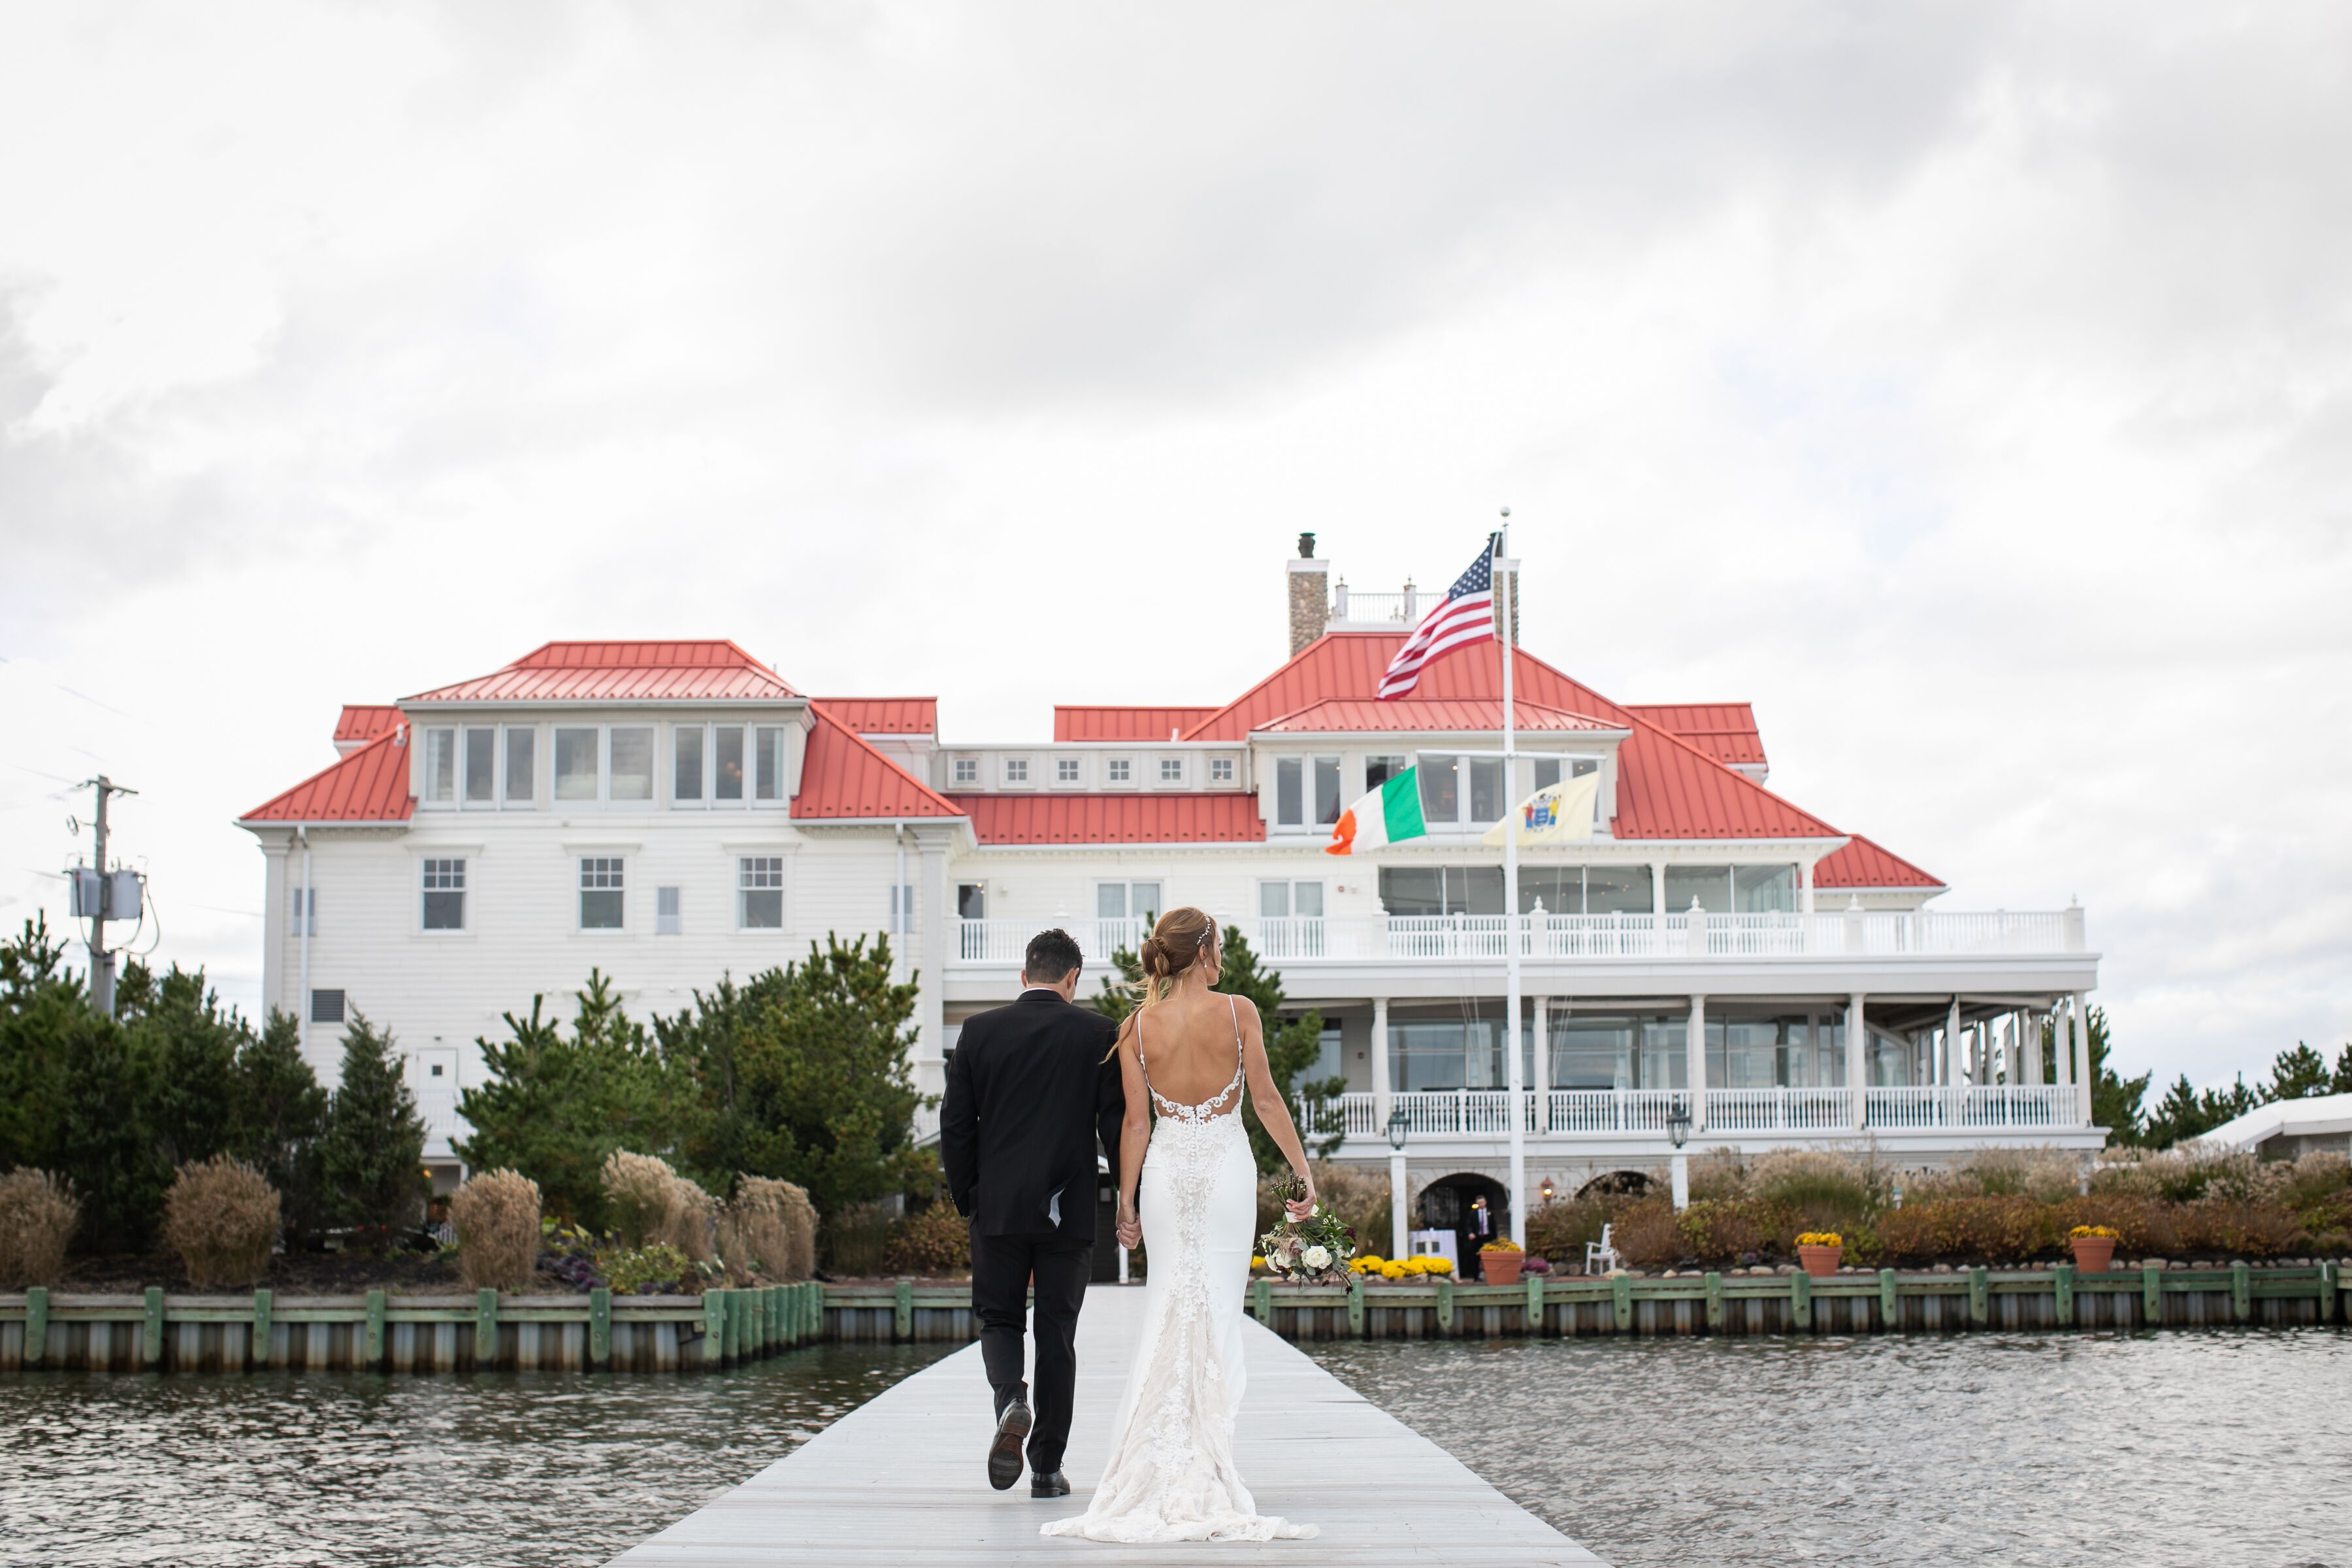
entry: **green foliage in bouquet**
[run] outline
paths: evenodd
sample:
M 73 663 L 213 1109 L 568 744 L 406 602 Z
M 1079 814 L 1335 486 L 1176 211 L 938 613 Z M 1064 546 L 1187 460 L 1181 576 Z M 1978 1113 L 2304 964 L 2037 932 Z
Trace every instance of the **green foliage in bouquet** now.
M 1258 1239 L 1258 1251 L 1272 1272 L 1292 1283 L 1307 1284 L 1345 1282 L 1348 1261 L 1355 1252 L 1356 1234 L 1331 1210 L 1319 1203 L 1306 1220 L 1284 1219 Z M 1286 1203 L 1303 1195 L 1305 1186 L 1294 1178 L 1281 1185 L 1280 1195 Z

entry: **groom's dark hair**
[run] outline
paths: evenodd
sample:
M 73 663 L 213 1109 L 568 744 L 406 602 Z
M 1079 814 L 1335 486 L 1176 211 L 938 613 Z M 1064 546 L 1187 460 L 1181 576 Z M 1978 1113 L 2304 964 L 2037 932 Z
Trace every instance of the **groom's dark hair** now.
M 1056 928 L 1040 932 L 1031 940 L 1026 948 L 1022 974 L 1031 984 L 1055 984 L 1082 965 L 1083 955 L 1076 942 L 1066 931 Z

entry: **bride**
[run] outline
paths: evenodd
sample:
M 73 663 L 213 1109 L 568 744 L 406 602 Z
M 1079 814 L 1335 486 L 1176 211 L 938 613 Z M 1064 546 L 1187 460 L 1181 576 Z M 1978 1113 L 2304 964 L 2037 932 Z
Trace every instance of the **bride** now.
M 1233 1461 L 1233 1424 L 1244 1394 L 1243 1303 L 1255 1230 L 1257 1172 L 1240 1112 L 1244 1081 L 1263 1124 L 1304 1183 L 1304 1197 L 1288 1205 L 1294 1219 L 1311 1213 L 1315 1191 L 1298 1136 L 1269 1070 L 1256 1008 L 1241 1013 L 1237 998 L 1210 990 L 1222 970 L 1216 923 L 1198 909 L 1180 908 L 1162 916 L 1140 948 L 1144 1001 L 1122 1026 L 1117 1043 L 1126 1095 L 1118 1222 L 1119 1245 L 1150 1244 L 1144 1328 L 1120 1409 L 1108 1461 L 1085 1515 L 1045 1524 L 1042 1533 L 1125 1543 L 1296 1539 L 1314 1536 L 1317 1528 L 1260 1515 Z M 1146 1096 L 1157 1115 L 1146 1149 Z

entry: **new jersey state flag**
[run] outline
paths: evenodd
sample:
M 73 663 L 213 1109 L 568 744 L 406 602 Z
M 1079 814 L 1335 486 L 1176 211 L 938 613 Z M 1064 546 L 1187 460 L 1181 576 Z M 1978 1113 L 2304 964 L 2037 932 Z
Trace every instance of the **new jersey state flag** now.
M 1504 844 L 1507 828 L 1517 826 L 1517 842 L 1523 846 L 1591 841 L 1594 826 L 1600 778 L 1597 771 L 1536 790 L 1508 816 L 1483 835 L 1482 844 L 1497 847 Z

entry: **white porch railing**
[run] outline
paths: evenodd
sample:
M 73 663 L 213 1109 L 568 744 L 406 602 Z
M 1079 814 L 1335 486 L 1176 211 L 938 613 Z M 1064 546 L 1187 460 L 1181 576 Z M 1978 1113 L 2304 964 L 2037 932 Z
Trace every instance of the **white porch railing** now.
M 1851 1137 L 1862 1131 L 2011 1131 L 2071 1128 L 2080 1124 L 2074 1089 L 2065 1085 L 1870 1089 L 1865 1091 L 1865 1128 L 1854 1128 L 1853 1094 L 1845 1089 L 1707 1089 L 1704 1098 L 1705 1133 L 1802 1133 Z M 1685 1090 L 1553 1089 L 1520 1092 L 1526 1130 L 1530 1135 L 1665 1135 L 1667 1118 L 1676 1104 L 1689 1106 Z M 1389 1098 L 1412 1136 L 1507 1136 L 1510 1092 L 1494 1089 L 1397 1091 Z M 1353 1090 L 1330 1102 L 1309 1102 L 1301 1108 L 1309 1120 L 1333 1113 L 1349 1139 L 1381 1140 L 1387 1136 L 1371 1093 Z
M 1270 918 L 1237 922 L 1262 956 L 1271 961 L 1500 962 L 1515 938 L 1527 960 L 1869 956 L 2080 952 L 2085 946 L 2082 910 L 1967 913 L 1843 910 L 1826 913 L 1381 916 Z M 958 921 L 954 952 L 962 963 L 1017 963 L 1028 939 L 1051 921 Z M 1139 919 L 1079 921 L 1068 926 L 1091 962 L 1104 962 L 1117 947 L 1134 948 L 1146 932 Z

